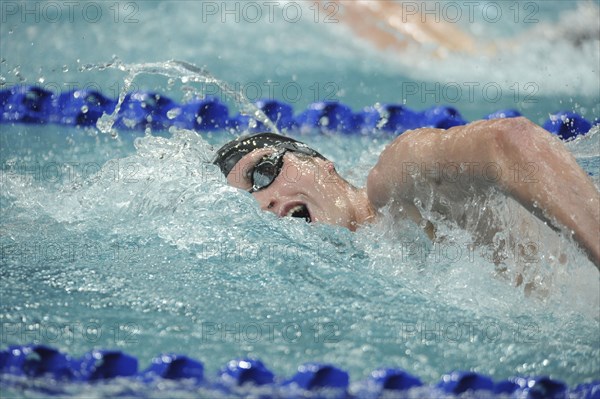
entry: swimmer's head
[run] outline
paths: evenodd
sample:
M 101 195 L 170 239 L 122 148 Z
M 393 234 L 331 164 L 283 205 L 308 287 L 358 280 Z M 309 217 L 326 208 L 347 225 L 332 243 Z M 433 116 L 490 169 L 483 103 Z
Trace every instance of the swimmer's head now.
M 223 174 L 227 177 L 239 161 L 246 155 L 258 149 L 267 148 L 272 148 L 278 151 L 294 152 L 324 159 L 326 158 L 300 141 L 295 140 L 291 138 L 273 133 L 260 133 L 253 135 L 240 137 L 223 145 L 217 152 L 216 157 L 213 163 L 219 167 Z
M 353 230 L 364 220 L 364 209 L 368 207 L 364 190 L 358 190 L 337 174 L 332 162 L 305 144 L 291 138 L 271 133 L 261 133 L 255 135 L 241 137 L 226 144 L 218 150 L 214 162 L 226 177 L 229 184 L 237 188 L 250 192 L 258 202 L 262 209 L 273 213 L 280 217 L 288 216 L 301 218 L 309 222 L 318 222 L 343 226 Z

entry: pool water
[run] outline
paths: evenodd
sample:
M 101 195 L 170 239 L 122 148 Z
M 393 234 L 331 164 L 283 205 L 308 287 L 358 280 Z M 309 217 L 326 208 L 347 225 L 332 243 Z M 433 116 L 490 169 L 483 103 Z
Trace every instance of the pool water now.
M 49 344 L 76 356 L 95 348 L 117 348 L 147 361 L 161 352 L 183 353 L 203 361 L 209 375 L 234 357 L 260 357 L 277 375 L 292 375 L 300 363 L 316 360 L 336 364 L 358 381 L 379 366 L 400 367 L 432 384 L 450 370 L 472 370 L 500 379 L 518 375 L 548 375 L 572 385 L 597 379 L 600 373 L 599 316 L 600 300 L 598 270 L 568 238 L 540 233 L 535 242 L 545 254 L 558 244 L 569 260 L 561 267 L 547 254 L 534 264 L 531 277 L 542 287 L 530 295 L 510 284 L 513 277 L 498 278 L 489 248 L 473 248 L 471 236 L 446 224 L 439 227 L 448 235 L 444 243 L 431 244 L 417 226 L 387 218 L 353 233 L 334 226 L 312 225 L 260 211 L 251 195 L 227 186 L 210 160 L 216 147 L 234 137 L 230 131 L 200 133 L 179 129 L 144 132 L 119 131 L 116 138 L 92 128 L 0 124 L 1 298 L 2 347 L 33 342 Z M 175 58 L 206 66 L 210 72 L 251 97 L 251 90 L 273 88 L 273 97 L 292 104 L 297 113 L 316 100 L 338 99 L 356 109 L 379 102 L 404 103 L 419 110 L 451 97 L 407 95 L 408 82 L 434 88 L 436 83 L 492 82 L 506 92 L 496 103 L 463 95 L 454 105 L 471 121 L 509 105 L 539 124 L 557 109 L 573 110 L 590 119 L 600 116 L 597 39 L 578 45 L 547 39 L 553 29 L 563 29 L 575 20 L 585 24 L 592 3 L 546 2 L 538 4 L 536 26 L 514 23 L 512 17 L 491 25 L 481 18 L 463 26 L 486 39 L 521 38 L 532 29 L 538 39 L 488 58 L 477 56 L 437 58 L 425 49 L 412 48 L 405 55 L 389 54 L 356 39 L 344 24 L 314 23 L 313 19 L 228 22 L 206 16 L 206 2 L 115 2 L 119 16 L 104 3 L 104 16 L 93 23 L 83 18 L 32 21 L 2 9 L 0 78 L 6 87 L 27 82 L 65 91 L 69 85 L 98 88 L 115 98 L 124 87 L 126 74 L 115 68 L 96 67 L 116 56 L 127 62 L 146 63 Z M 380 151 L 394 138 L 385 134 L 347 135 L 306 132 L 301 139 L 337 163 L 337 169 L 353 183 L 362 186 Z M 131 87 L 156 91 L 181 101 L 216 87 L 152 74 L 140 74 Z M 587 135 L 566 145 L 598 186 L 600 171 L 600 133 L 595 127 Z M 302 93 L 293 102 L 275 89 L 293 83 Z M 519 252 L 507 247 L 504 253 L 510 272 L 519 264 Z M 536 91 L 530 103 L 511 88 Z M 494 199 L 497 209 L 512 209 L 504 199 Z M 125 23 L 123 13 L 134 11 L 137 22 Z M 509 228 L 517 217 L 507 210 L 505 222 Z

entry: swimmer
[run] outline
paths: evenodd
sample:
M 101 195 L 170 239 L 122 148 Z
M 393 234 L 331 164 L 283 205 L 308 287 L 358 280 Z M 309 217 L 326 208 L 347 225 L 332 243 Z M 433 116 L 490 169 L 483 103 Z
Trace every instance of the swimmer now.
M 600 26 L 591 18 L 598 15 L 598 6 L 592 2 L 581 2 L 577 4 L 579 17 L 589 15 L 590 19 L 581 24 L 566 23 L 557 25 L 538 24 L 516 37 L 509 37 L 503 40 L 491 42 L 481 41 L 477 36 L 461 27 L 460 21 L 470 20 L 475 9 L 481 6 L 476 3 L 448 3 L 454 14 L 446 15 L 444 11 L 445 4 L 440 2 L 419 2 L 399 0 L 318 0 L 321 10 L 329 22 L 341 22 L 350 28 L 355 34 L 373 45 L 380 50 L 396 53 L 401 53 L 411 46 L 432 48 L 436 56 L 442 58 L 452 53 L 465 54 L 495 55 L 500 49 L 513 49 L 519 47 L 521 43 L 527 43 L 535 39 L 556 42 L 564 41 L 570 43 L 575 47 L 580 47 L 588 41 L 592 46 L 598 37 Z M 523 10 L 537 10 L 535 3 L 523 5 Z M 522 21 L 529 21 L 526 16 Z M 533 18 L 529 23 L 538 20 Z
M 398 2 L 386 0 L 381 1 L 373 0 L 354 0 L 350 1 L 334 0 L 320 1 L 324 13 L 333 20 L 343 22 L 353 30 L 359 36 L 369 41 L 381 50 L 402 51 L 412 44 L 425 45 L 437 45 L 441 56 L 450 51 L 471 53 L 475 52 L 477 43 L 472 36 L 458 28 L 456 24 L 448 23 L 438 18 L 434 23 L 425 20 L 418 10 L 420 6 L 413 2 Z
M 299 141 L 271 133 L 242 137 L 228 143 L 218 150 L 214 163 L 218 165 L 230 185 L 251 192 L 263 210 L 272 212 L 281 217 L 288 216 L 302 218 L 312 223 L 324 223 L 342 226 L 354 231 L 362 225 L 376 220 L 384 207 L 388 207 L 394 217 L 410 219 L 422 227 L 431 239 L 435 239 L 435 225 L 423 217 L 417 205 L 428 203 L 432 213 L 467 230 L 482 241 L 489 240 L 499 229 L 491 223 L 471 223 L 472 215 L 480 215 L 483 210 L 477 208 L 493 193 L 500 193 L 518 202 L 532 219 L 538 219 L 552 228 L 569 232 L 596 266 L 600 269 L 600 194 L 591 181 L 559 139 L 523 117 L 480 121 L 447 129 L 422 128 L 403 133 L 386 147 L 368 176 L 365 189 L 354 187 L 339 175 L 331 161 Z M 436 171 L 453 170 L 453 175 L 449 177 Z M 482 165 L 493 165 L 493 173 Z

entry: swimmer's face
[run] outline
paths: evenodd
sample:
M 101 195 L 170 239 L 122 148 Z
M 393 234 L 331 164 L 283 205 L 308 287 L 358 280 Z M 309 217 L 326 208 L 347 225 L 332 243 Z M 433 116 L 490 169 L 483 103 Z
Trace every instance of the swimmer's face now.
M 227 177 L 228 183 L 233 186 L 252 193 L 262 209 L 274 213 L 280 217 L 286 216 L 303 218 L 310 222 L 319 222 L 338 225 L 354 230 L 356 226 L 353 216 L 352 204 L 347 194 L 349 184 L 338 175 L 330 161 L 289 151 L 283 155 L 280 172 L 276 175 L 276 169 L 267 167 L 260 163 L 267 161 L 267 166 L 278 152 L 276 148 L 269 147 L 254 150 L 246 155 L 236 164 Z M 268 176 L 277 176 L 267 185 L 257 190 L 256 187 L 262 187 L 265 181 L 270 182 Z M 267 173 L 254 173 L 265 169 Z

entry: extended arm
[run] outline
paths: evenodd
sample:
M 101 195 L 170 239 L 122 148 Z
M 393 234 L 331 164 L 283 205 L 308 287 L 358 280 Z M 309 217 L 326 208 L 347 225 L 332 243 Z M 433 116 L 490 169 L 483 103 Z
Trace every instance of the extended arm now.
M 574 158 L 559 140 L 543 129 L 524 118 L 513 118 L 476 122 L 466 126 L 455 127 L 447 130 L 431 129 L 420 129 L 403 134 L 383 152 L 378 163 L 369 176 L 367 186 L 369 198 L 376 207 L 380 207 L 393 200 L 411 208 L 412 200 L 419 191 L 419 184 L 425 180 L 437 187 L 443 192 L 459 191 L 464 195 L 475 195 L 484 193 L 492 185 L 515 199 L 531 212 L 551 225 L 566 227 L 600 270 L 600 208 L 599 193 L 585 172 L 578 166 Z M 456 180 L 444 179 L 444 175 L 430 173 L 437 170 L 452 170 L 462 175 Z M 470 192 L 464 192 L 464 186 L 457 187 L 458 182 L 469 182 Z M 481 165 L 492 165 L 492 168 L 482 168 Z
M 424 3 L 406 2 L 400 2 L 385 0 L 350 1 L 332 0 L 319 2 L 324 9 L 322 11 L 330 22 L 339 21 L 345 23 L 359 35 L 382 49 L 402 51 L 411 43 L 426 44 L 435 44 L 446 51 L 455 51 L 474 52 L 476 44 L 474 38 L 460 29 L 454 24 L 432 18 L 426 19 L 421 14 L 421 7 Z

